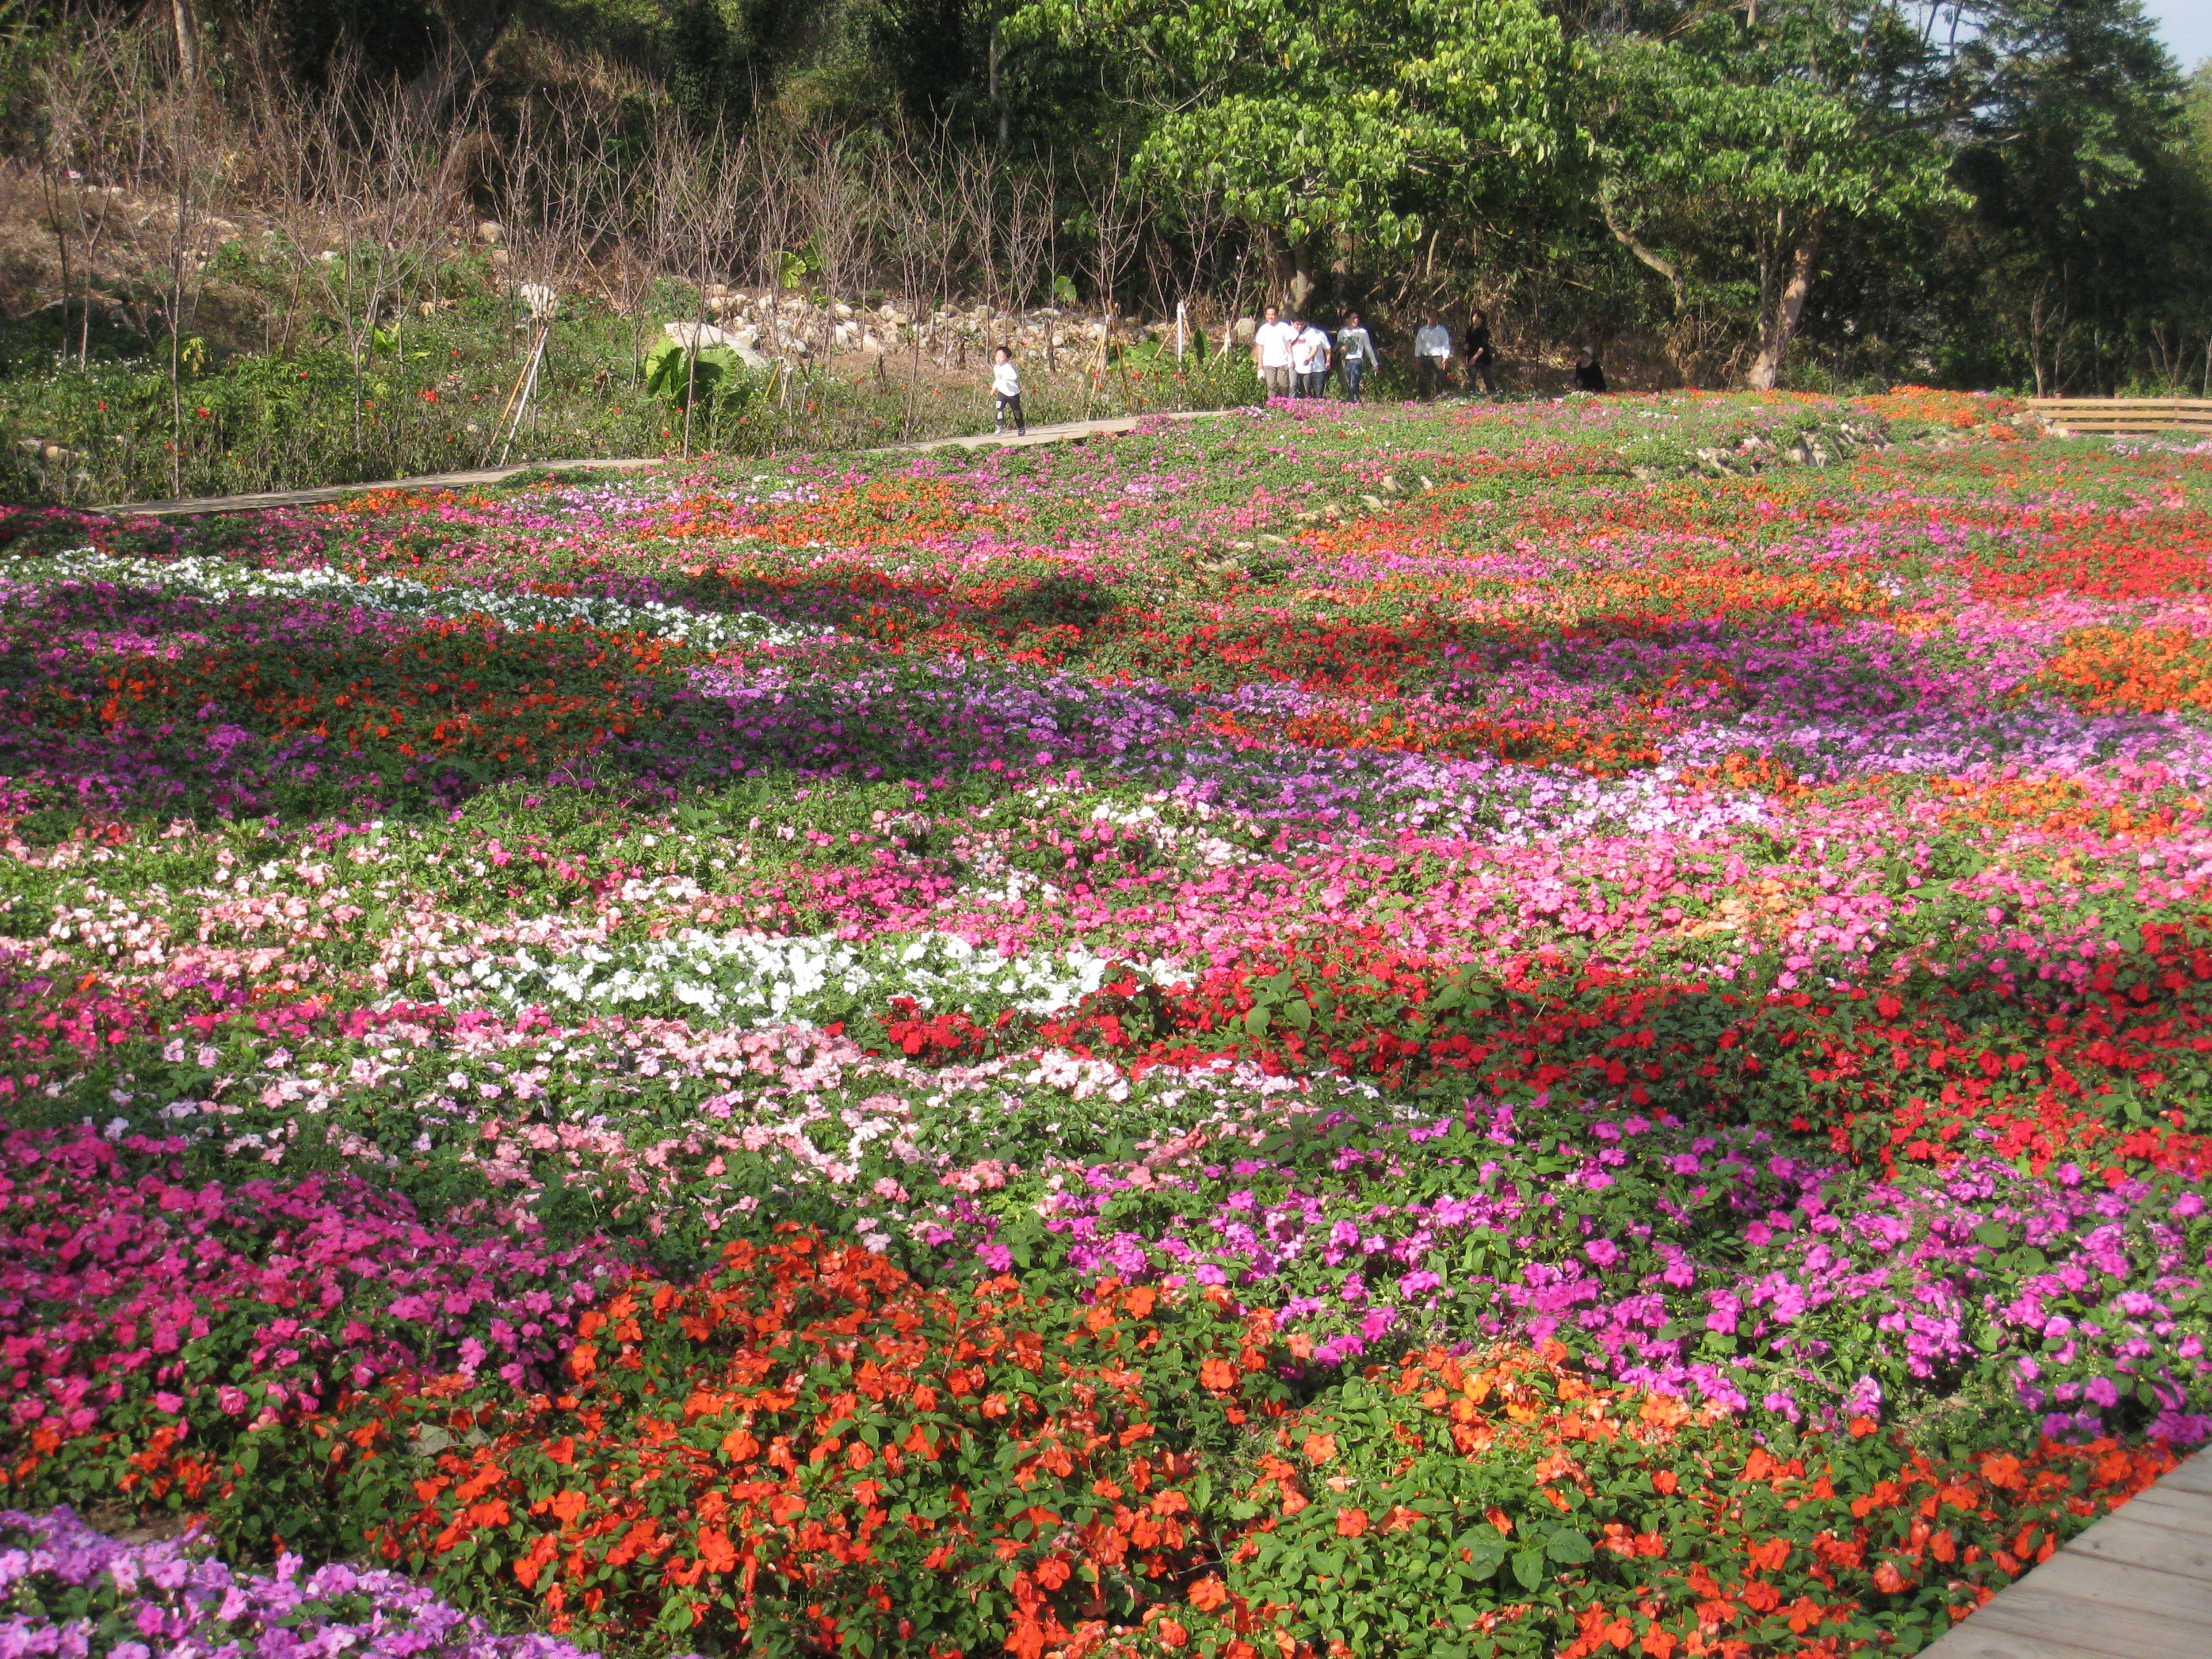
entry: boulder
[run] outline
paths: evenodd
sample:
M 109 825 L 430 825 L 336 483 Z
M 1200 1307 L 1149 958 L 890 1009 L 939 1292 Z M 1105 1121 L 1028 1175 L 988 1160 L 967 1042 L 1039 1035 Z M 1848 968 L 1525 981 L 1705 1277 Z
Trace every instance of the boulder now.
M 1249 348 L 1255 343 L 1258 325 L 1256 319 L 1247 316 L 1236 319 L 1231 329 L 1231 338 L 1236 345 Z
M 502 242 L 504 235 L 503 228 L 497 222 L 485 221 L 477 224 L 476 230 L 477 240 L 488 246 L 494 246 Z
M 664 334 L 689 351 L 715 346 L 738 349 L 740 343 L 738 337 L 714 324 L 702 324 L 691 321 L 672 321 L 664 325 Z M 744 343 L 749 349 L 750 342 Z

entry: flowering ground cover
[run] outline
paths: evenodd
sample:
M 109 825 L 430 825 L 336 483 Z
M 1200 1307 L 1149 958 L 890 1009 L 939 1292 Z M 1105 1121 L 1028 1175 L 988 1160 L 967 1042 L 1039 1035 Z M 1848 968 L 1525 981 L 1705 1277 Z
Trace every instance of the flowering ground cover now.
M 1290 406 L 1155 427 L 1089 448 L 852 458 L 425 496 L 169 527 L 27 510 L 0 517 L 0 1355 L 8 1638 L 27 1651 L 394 1651 L 1136 1656 L 1911 1653 L 2212 1433 L 2212 450 L 2023 437 L 1995 400 L 1910 392 L 1870 401 L 1685 397 L 1421 410 Z

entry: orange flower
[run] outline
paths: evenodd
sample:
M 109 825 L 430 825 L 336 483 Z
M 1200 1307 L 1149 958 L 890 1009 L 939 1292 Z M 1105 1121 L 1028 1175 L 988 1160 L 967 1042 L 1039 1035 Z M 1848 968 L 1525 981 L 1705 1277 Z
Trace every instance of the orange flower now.
M 1316 1432 L 1307 1434 L 1303 1445 L 1304 1455 L 1315 1465 L 1326 1464 L 1336 1455 L 1337 1443 L 1334 1435 Z
M 1218 1392 L 1225 1391 L 1234 1387 L 1237 1380 L 1237 1370 L 1229 1361 L 1217 1357 L 1206 1359 L 1200 1366 L 1200 1380 L 1206 1389 Z
M 1162 1619 L 1155 1629 L 1161 1645 L 1172 1649 L 1178 1649 L 1185 1645 L 1188 1640 L 1188 1632 L 1186 1627 L 1172 1619 Z
M 1192 1586 L 1188 1598 L 1191 1605 L 1203 1611 L 1211 1611 L 1223 1606 L 1229 1600 L 1229 1593 L 1224 1582 L 1217 1576 L 1208 1575 Z
M 1778 1571 L 1786 1564 L 1791 1549 L 1787 1540 L 1777 1537 L 1753 1547 L 1747 1553 L 1749 1564 L 1754 1570 Z
M 699 1558 L 708 1572 L 727 1573 L 737 1565 L 738 1558 L 726 1533 L 720 1528 L 709 1527 L 702 1529 L 698 1536 Z
M 2002 1489 L 2016 1488 L 2021 1485 L 2021 1465 L 2018 1458 L 2008 1454 L 1999 1454 L 1986 1458 L 1980 1466 L 1980 1474 L 1991 1486 Z
M 1357 1537 L 1364 1534 L 1370 1525 L 1370 1519 L 1364 1509 L 1347 1508 L 1339 1511 L 1336 1522 L 1336 1529 L 1339 1536 Z

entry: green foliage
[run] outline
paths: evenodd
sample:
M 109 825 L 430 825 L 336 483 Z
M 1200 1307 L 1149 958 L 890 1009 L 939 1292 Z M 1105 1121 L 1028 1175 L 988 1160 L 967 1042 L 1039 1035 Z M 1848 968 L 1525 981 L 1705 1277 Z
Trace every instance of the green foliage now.
M 1885 0 L 1862 10 L 1780 5 L 1762 11 L 1758 28 L 1715 22 L 1667 40 L 1632 35 L 1612 41 L 1601 56 L 1593 88 L 1599 210 L 1612 234 L 1668 283 L 1677 313 L 1721 308 L 1761 345 L 1770 376 L 1797 319 L 1784 307 L 1794 267 L 1814 273 L 1823 238 L 1843 223 L 1887 220 L 1964 202 L 1946 179 L 1947 156 L 1923 122 L 1898 119 L 1896 90 L 1924 55 Z
M 1307 270 L 1311 246 L 1335 235 L 1389 251 L 1416 240 L 1436 217 L 1493 189 L 1540 179 L 1574 150 L 1566 101 L 1575 60 L 1556 25 L 1530 0 L 1460 0 L 1363 7 L 1310 0 L 1287 9 L 1243 0 L 1113 0 L 1103 6 L 1067 0 L 1036 0 L 1008 24 L 1015 38 L 1102 52 L 1126 63 L 1130 92 L 1148 118 L 1130 166 L 1172 206 L 1186 211 L 1214 202 Z
M 662 340 L 647 353 L 645 361 L 645 387 L 678 411 L 702 404 L 742 405 L 751 389 L 739 358 L 728 346 L 709 345 L 691 352 L 674 340 Z

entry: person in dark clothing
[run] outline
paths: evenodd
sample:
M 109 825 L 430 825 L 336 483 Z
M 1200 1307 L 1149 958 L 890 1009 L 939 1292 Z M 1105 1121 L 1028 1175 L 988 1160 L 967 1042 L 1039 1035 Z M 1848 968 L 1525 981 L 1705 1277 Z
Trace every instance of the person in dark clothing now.
M 1575 386 L 1577 391 L 1601 395 L 1607 391 L 1606 375 L 1593 348 L 1586 346 L 1582 349 L 1573 372 Z
M 1463 341 L 1471 389 L 1474 381 L 1478 376 L 1486 395 L 1496 396 L 1497 387 L 1492 371 L 1495 357 L 1491 332 L 1485 312 L 1479 309 L 1474 312 Z

